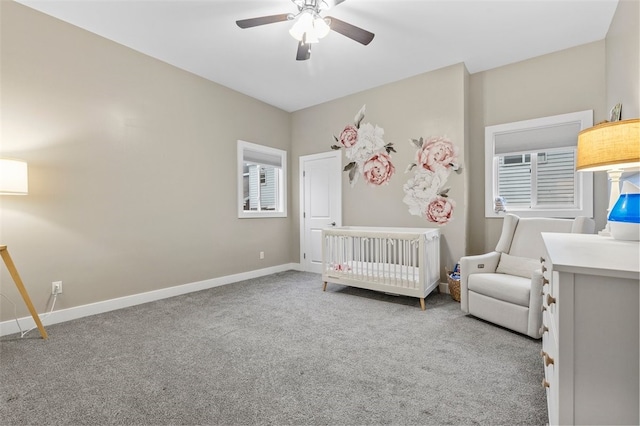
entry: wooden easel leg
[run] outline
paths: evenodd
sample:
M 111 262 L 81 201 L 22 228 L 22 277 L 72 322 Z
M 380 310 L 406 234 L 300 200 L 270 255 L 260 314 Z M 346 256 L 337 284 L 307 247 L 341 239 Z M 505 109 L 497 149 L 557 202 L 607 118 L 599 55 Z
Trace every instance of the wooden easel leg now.
M 421 310 L 426 310 L 425 300 L 424 298 L 420 298 L 420 302 Z
M 7 246 L 0 246 L 0 254 L 23 299 L 37 326 L 43 339 L 47 339 L 48 337 L 47 333 L 33 305 L 26 289 L 12 260 L 6 247 Z
M 323 291 L 326 291 L 327 284 L 326 280 L 323 284 Z

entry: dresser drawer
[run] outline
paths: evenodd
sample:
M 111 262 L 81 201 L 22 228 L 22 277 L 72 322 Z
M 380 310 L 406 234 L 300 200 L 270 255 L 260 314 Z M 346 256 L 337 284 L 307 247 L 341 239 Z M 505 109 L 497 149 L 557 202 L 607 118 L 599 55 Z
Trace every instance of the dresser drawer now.
M 543 290 L 544 294 L 552 292 L 552 286 L 551 277 L 552 265 L 550 261 L 549 261 L 547 257 L 540 257 L 541 264 L 541 268 L 544 281 L 543 282 Z
M 553 374 L 555 365 L 557 365 L 558 355 L 558 344 L 556 330 L 552 323 L 550 323 L 551 319 L 549 314 L 546 311 L 543 315 L 543 330 L 546 326 L 546 330 L 542 336 L 542 344 L 541 355 L 543 364 L 545 368 L 545 378 L 549 381 L 553 381 Z
M 558 288 L 557 290 L 558 275 L 553 270 L 553 265 L 549 261 L 541 257 L 543 275 L 542 298 L 543 324 L 543 330 L 546 326 L 547 330 L 554 325 L 557 332 L 558 317 L 557 313 L 558 307 Z M 557 341 L 557 333 L 554 333 Z
M 557 424 L 559 386 L 558 367 L 558 345 L 556 328 L 553 322 L 553 316 L 548 309 L 543 312 L 543 328 L 541 358 L 544 371 L 544 378 L 542 384 L 545 388 L 550 424 Z
M 561 300 L 560 299 L 560 294 L 558 286 L 559 280 L 559 276 L 558 272 L 550 270 L 550 276 L 549 293 L 545 297 L 543 302 L 546 307 L 546 311 L 549 315 L 549 326 L 553 331 L 557 343 L 559 326 L 559 312 Z
M 541 259 L 543 276 L 544 280 L 542 290 L 542 326 L 541 330 L 542 340 L 541 360 L 544 371 L 544 378 L 541 385 L 545 388 L 547 402 L 547 406 L 550 424 L 558 424 L 559 385 L 558 368 L 558 336 L 557 332 L 558 318 L 557 282 L 558 278 L 553 272 L 553 266 L 548 257 Z

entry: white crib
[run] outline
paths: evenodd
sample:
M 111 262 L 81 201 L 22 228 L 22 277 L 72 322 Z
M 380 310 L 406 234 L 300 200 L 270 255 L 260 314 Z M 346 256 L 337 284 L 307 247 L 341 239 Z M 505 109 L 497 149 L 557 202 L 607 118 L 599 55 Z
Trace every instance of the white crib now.
M 439 240 L 440 233 L 438 228 L 401 228 L 355 227 L 325 228 L 322 233 L 323 247 L 323 292 L 328 282 L 419 298 L 421 309 L 425 310 L 425 297 L 438 286 L 440 278 Z

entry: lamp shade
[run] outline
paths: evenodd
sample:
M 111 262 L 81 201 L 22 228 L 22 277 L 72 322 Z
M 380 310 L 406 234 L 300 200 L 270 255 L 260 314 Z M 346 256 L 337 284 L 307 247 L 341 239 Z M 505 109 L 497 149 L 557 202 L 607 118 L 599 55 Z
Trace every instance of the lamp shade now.
M 585 171 L 603 171 L 639 167 L 640 163 L 640 118 L 621 121 L 603 123 L 584 130 L 578 133 L 576 170 Z
M 317 16 L 314 20 L 314 28 L 316 35 L 318 39 L 325 38 L 323 37 L 327 36 L 330 31 L 330 27 L 325 19 L 319 16 Z
M 0 159 L 0 195 L 23 195 L 28 193 L 28 176 L 27 163 L 23 161 L 6 159 Z
M 310 12 L 304 11 L 297 17 L 297 19 L 289 31 L 292 37 L 301 42 L 305 33 L 309 33 L 313 31 L 313 17 Z

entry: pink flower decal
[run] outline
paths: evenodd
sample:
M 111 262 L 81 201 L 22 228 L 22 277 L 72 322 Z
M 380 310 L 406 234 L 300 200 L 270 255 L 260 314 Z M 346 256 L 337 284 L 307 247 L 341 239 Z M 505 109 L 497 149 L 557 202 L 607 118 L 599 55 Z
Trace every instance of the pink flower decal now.
M 378 153 L 365 162 L 363 168 L 363 174 L 366 181 L 373 185 L 378 185 L 387 184 L 389 180 L 395 171 L 395 168 L 391 162 L 391 159 L 389 155 L 385 153 Z
M 353 125 L 347 125 L 344 129 L 340 135 L 339 141 L 345 148 L 349 148 L 353 146 L 357 143 L 358 139 L 358 128 Z
M 390 154 L 395 151 L 392 143 L 384 143 L 384 129 L 376 125 L 363 121 L 366 109 L 364 105 L 356 115 L 353 123 L 344 127 L 339 137 L 333 136 L 337 144 L 331 145 L 331 149 L 335 150 L 344 149 L 348 162 L 342 170 L 348 173 L 349 182 L 353 188 L 358 178 L 362 174 L 368 183 L 377 186 L 387 182 L 394 173 L 395 169 L 390 160 Z
M 425 212 L 425 215 L 428 221 L 436 223 L 443 225 L 447 223 L 451 220 L 455 204 L 453 201 L 441 196 L 438 196 L 429 203 Z
M 457 169 L 457 148 L 449 139 L 442 137 L 434 137 L 424 141 L 416 154 L 416 163 L 421 168 L 435 172 L 438 168 L 442 167 L 455 170 Z
M 452 199 L 448 198 L 450 188 L 445 186 L 451 172 L 461 173 L 462 169 L 458 163 L 458 149 L 447 137 L 432 137 L 425 139 L 421 137 L 417 139 L 411 139 L 410 143 L 417 148 L 415 162 L 410 164 L 406 169 L 406 173 L 413 172 L 413 176 L 402 186 L 405 194 L 403 201 L 409 208 L 409 214 L 424 217 L 429 221 L 443 226 L 453 220 L 453 214 L 455 203 Z

